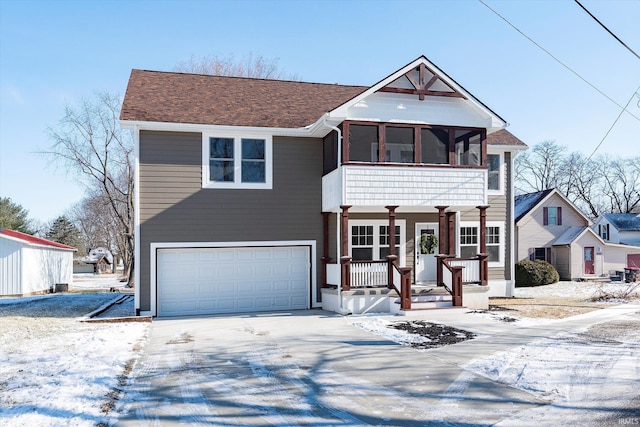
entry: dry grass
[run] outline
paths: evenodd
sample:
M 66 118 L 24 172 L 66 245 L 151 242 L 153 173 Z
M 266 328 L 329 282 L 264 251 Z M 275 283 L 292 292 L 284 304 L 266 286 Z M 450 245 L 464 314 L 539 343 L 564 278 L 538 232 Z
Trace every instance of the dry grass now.
M 585 313 L 609 307 L 617 303 L 607 303 L 586 301 L 582 298 L 556 297 L 518 298 L 498 298 L 496 297 L 489 300 L 491 310 L 509 310 L 523 317 L 542 318 L 549 318 L 558 319 Z

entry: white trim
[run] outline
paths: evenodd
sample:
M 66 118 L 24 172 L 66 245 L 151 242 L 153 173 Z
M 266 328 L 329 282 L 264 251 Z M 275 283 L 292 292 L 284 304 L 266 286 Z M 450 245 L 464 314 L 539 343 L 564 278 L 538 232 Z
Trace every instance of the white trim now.
M 348 115 L 348 109 L 362 100 L 386 86 L 421 64 L 425 65 L 443 81 L 460 93 L 464 94 L 471 105 L 490 118 L 492 123 L 491 128 L 505 128 L 508 124 L 500 117 L 483 104 L 469 92 L 463 88 L 445 73 L 423 56 L 420 57 L 398 70 L 355 97 L 349 100 L 335 109 L 329 112 L 329 118 L 346 118 Z
M 488 160 L 487 163 L 487 180 L 486 178 L 487 186 L 487 195 L 505 195 L 505 183 L 504 185 L 506 171 L 505 173 L 506 166 L 504 159 L 504 152 L 494 152 L 488 149 L 487 152 L 487 157 L 490 155 L 495 155 L 499 156 L 499 188 L 496 190 L 489 189 L 488 186 L 489 181 L 488 176 L 489 172 L 488 165 Z
M 139 158 L 140 154 L 140 129 L 135 125 L 133 131 L 134 129 L 134 282 L 134 309 L 136 312 L 141 308 L 140 299 L 141 297 L 140 292 L 141 262 L 140 254 L 141 244 L 140 221 L 140 162 Z
M 507 223 L 509 228 L 510 236 L 509 245 L 510 251 L 509 267 L 511 280 L 507 281 L 509 286 L 506 296 L 511 297 L 515 295 L 515 267 L 517 247 L 515 241 L 515 234 L 516 230 L 515 221 L 515 201 L 514 192 L 515 188 L 514 179 L 514 159 L 518 153 L 511 153 L 509 169 L 510 172 L 508 176 L 509 192 L 510 197 L 508 197 L 511 216 L 508 218 Z
M 78 250 L 75 248 L 63 248 L 44 244 L 40 244 L 27 241 L 17 237 L 0 234 L 0 237 L 4 238 L 8 240 L 14 241 L 28 247 L 39 248 L 51 250 L 56 250 L 70 252 L 74 252 Z
M 370 225 L 374 227 L 374 236 L 373 249 L 380 248 L 379 239 L 379 226 L 389 226 L 389 220 L 382 220 L 374 219 L 376 220 L 358 219 L 349 219 L 348 224 L 348 228 L 349 256 L 352 257 L 352 226 L 359 226 Z M 402 219 L 396 219 L 395 225 L 400 227 L 400 243 L 399 248 L 398 261 L 400 266 L 406 266 L 406 220 Z M 372 255 L 376 255 L 375 250 Z
M 263 133 L 248 133 L 239 130 L 233 133 L 225 132 L 202 132 L 202 189 L 273 189 L 273 143 L 271 134 Z M 209 168 L 209 157 L 210 149 L 209 138 L 214 137 L 234 139 L 234 182 L 213 182 L 209 180 L 210 173 Z M 265 183 L 245 183 L 241 182 L 241 169 L 242 155 L 241 144 L 242 139 L 260 139 L 265 141 Z
M 486 221 L 486 227 L 499 227 L 500 231 L 499 236 L 500 240 L 499 245 L 499 261 L 495 262 L 488 262 L 488 267 L 504 267 L 505 263 L 505 247 L 506 231 L 505 222 L 499 221 Z M 478 232 L 478 241 L 477 245 L 478 251 L 480 246 L 480 236 L 481 234 L 479 229 L 480 223 L 479 221 L 460 221 L 457 225 L 456 230 L 458 230 L 456 242 L 456 253 L 460 255 L 460 240 L 459 236 L 461 227 L 476 227 Z
M 145 314 L 157 316 L 157 249 L 164 249 L 201 248 L 264 247 L 295 246 L 310 246 L 310 276 L 311 289 L 308 290 L 308 301 L 311 301 L 311 308 L 321 307 L 321 303 L 317 301 L 316 241 L 314 240 L 294 240 L 292 241 L 254 241 L 232 242 L 162 242 L 164 243 L 155 242 L 150 244 L 150 304 L 151 310 Z
M 176 132 L 192 132 L 231 133 L 247 132 L 256 134 L 286 136 L 309 136 L 319 126 L 315 123 L 309 126 L 301 128 L 286 128 L 264 127 L 240 126 L 201 124 L 166 122 L 144 121 L 136 121 L 120 120 L 121 127 L 125 129 L 135 129 L 136 127 L 140 130 L 167 131 Z

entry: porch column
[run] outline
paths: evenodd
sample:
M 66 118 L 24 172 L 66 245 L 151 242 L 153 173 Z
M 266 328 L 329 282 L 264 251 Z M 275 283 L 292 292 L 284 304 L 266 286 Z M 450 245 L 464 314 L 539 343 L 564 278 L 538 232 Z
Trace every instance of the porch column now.
M 452 256 L 456 256 L 455 227 L 455 218 L 456 212 L 446 212 L 447 217 L 448 231 L 447 239 L 448 255 Z
M 449 206 L 436 206 L 439 212 L 439 217 L 438 221 L 439 225 L 439 254 L 443 254 L 448 253 L 448 245 L 446 241 L 445 236 L 447 236 L 446 217 L 445 211 Z
M 321 283 L 322 288 L 327 286 L 327 264 L 331 262 L 331 258 L 329 256 L 329 218 L 330 212 L 322 212 L 323 220 L 323 255 L 321 259 L 322 262 Z
M 480 218 L 479 231 L 479 240 L 480 238 L 479 247 L 480 253 L 478 254 L 480 265 L 480 284 L 485 287 L 488 283 L 488 254 L 486 250 L 486 209 L 490 206 L 483 205 L 481 206 L 477 206 L 477 209 L 479 209 Z
M 340 259 L 341 267 L 341 286 L 342 290 L 350 290 L 350 263 L 351 259 L 348 255 L 348 248 L 349 244 L 348 239 L 348 210 L 352 205 L 342 205 L 341 208 L 342 212 L 341 217 L 341 253 L 342 255 Z
M 395 217 L 396 219 L 395 209 L 399 206 L 385 206 L 385 208 L 389 210 L 389 232 L 388 237 L 389 249 L 389 253 L 387 257 L 388 265 L 387 263 L 388 289 L 393 289 L 393 268 L 392 264 L 399 258 L 395 252 L 395 242 L 396 238 L 395 231 Z
M 395 250 L 395 242 L 396 238 L 395 231 L 395 217 L 396 219 L 395 209 L 399 206 L 385 206 L 385 208 L 389 210 L 389 255 L 396 255 Z

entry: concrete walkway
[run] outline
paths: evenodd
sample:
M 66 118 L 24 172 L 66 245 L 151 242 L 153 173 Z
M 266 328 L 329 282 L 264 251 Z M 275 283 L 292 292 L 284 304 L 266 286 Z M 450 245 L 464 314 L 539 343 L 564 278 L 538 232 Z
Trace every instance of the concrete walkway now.
M 424 319 L 475 332 L 480 336 L 474 340 L 426 351 L 417 351 L 371 334 L 351 325 L 352 319 L 319 310 L 201 318 L 182 318 L 154 320 L 145 353 L 133 372 L 133 384 L 127 390 L 125 411 L 116 426 L 222 425 L 227 426 L 273 425 L 355 426 L 366 425 L 402 426 L 431 425 L 453 425 L 468 426 L 493 425 L 517 413 L 548 403 L 527 393 L 464 370 L 462 366 L 479 356 L 488 355 L 548 336 L 563 330 L 580 328 L 614 318 L 632 307 L 599 311 L 561 321 L 545 322 L 527 327 L 504 323 L 479 315 L 467 314 L 465 310 L 434 310 L 423 313 Z

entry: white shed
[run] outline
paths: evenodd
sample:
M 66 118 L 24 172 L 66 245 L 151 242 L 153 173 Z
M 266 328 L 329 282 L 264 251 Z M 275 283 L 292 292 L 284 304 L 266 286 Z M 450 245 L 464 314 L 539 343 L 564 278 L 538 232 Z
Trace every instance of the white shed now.
M 57 284 L 72 284 L 73 272 L 73 253 L 76 249 L 69 246 L 16 231 L 7 229 L 0 229 L 0 296 L 21 296 L 45 293 Z

